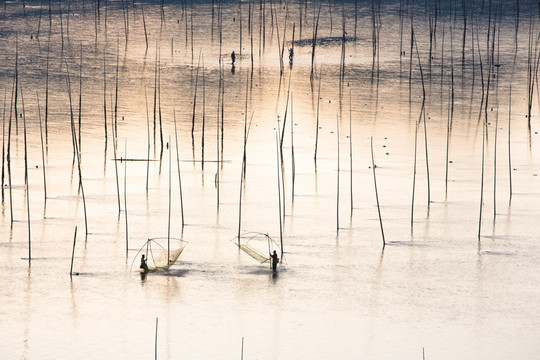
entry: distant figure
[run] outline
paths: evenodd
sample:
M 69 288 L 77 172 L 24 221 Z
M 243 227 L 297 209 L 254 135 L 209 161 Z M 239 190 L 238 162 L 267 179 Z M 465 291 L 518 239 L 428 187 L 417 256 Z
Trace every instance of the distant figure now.
M 270 256 L 272 259 L 272 267 L 273 271 L 276 271 L 277 267 L 279 260 L 278 256 L 275 249 L 272 255 L 271 253 Z
M 232 51 L 231 56 L 232 64 L 234 67 L 236 56 L 234 51 Z
M 293 62 L 294 50 L 292 47 L 289 50 L 289 62 L 291 66 Z
M 141 261 L 140 268 L 141 269 L 145 272 L 148 272 L 149 270 L 149 269 L 146 262 L 146 261 L 144 253 L 141 257 Z

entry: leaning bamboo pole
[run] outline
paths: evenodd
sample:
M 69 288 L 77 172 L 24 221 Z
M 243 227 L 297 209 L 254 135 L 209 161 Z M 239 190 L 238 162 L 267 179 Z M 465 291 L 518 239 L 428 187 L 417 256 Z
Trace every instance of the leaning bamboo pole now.
M 15 84 L 15 76 L 13 80 L 10 108 L 10 111 L 8 129 L 8 139 L 6 159 L 7 163 L 7 171 L 9 188 L 10 204 L 10 226 L 12 229 L 14 220 L 13 207 L 12 184 L 11 158 L 11 144 L 12 124 L 14 92 Z
M 46 172 L 45 157 L 44 150 L 44 146 L 43 133 L 41 116 L 40 107 L 39 96 L 37 92 L 36 92 L 38 111 L 39 122 L 40 128 L 40 140 L 41 144 L 42 162 L 43 177 L 44 191 L 44 208 L 46 208 L 47 196 L 47 191 Z
M 75 129 L 72 99 L 71 83 L 70 81 L 69 70 L 67 62 L 65 63 L 66 69 L 66 79 L 69 102 L 71 131 L 72 139 L 75 157 L 77 161 L 78 172 L 79 176 L 79 185 L 78 187 L 81 191 L 83 201 L 83 205 L 85 222 L 85 232 L 88 236 L 88 226 L 86 206 L 85 196 L 83 184 L 82 179 L 81 158 L 81 154 L 79 150 L 77 136 Z
M 71 263 L 70 272 L 70 277 L 74 274 L 73 272 L 73 268 L 74 258 L 76 242 L 77 231 L 77 227 L 76 225 L 74 233 L 74 237 L 72 251 Z M 78 275 L 78 273 L 75 273 L 75 275 Z
M 178 176 L 179 186 L 180 206 L 181 214 L 182 230 L 185 224 L 184 217 L 183 198 L 182 191 L 181 172 L 180 168 L 179 151 L 179 146 L 178 139 L 176 122 L 176 118 L 174 108 L 173 110 L 173 114 L 175 130 L 175 140 L 176 154 L 177 166 Z
M 386 245 L 385 240 L 383 225 L 380 208 L 378 193 L 377 186 L 375 170 L 376 167 L 374 162 L 373 143 L 373 139 L 371 136 L 371 151 L 372 167 L 374 183 L 375 193 L 377 205 L 379 220 L 382 238 L 383 244 L 383 250 L 385 246 Z

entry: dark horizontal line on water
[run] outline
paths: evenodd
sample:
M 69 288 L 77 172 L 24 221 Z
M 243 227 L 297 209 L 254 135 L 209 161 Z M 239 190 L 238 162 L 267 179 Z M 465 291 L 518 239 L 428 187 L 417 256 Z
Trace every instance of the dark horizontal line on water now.
M 125 161 L 157 161 L 159 160 L 149 159 L 134 159 L 136 158 L 130 159 L 119 158 L 114 158 L 111 160 L 118 161 L 122 161 L 120 162 Z
M 200 163 L 204 162 L 213 163 L 219 162 L 224 163 L 230 163 L 233 161 L 229 160 L 179 160 L 182 162 L 195 162 Z M 156 159 L 139 159 L 131 158 L 133 159 L 115 158 L 111 159 L 114 161 L 121 161 L 119 162 L 126 161 L 139 161 L 143 162 L 156 161 L 160 161 Z

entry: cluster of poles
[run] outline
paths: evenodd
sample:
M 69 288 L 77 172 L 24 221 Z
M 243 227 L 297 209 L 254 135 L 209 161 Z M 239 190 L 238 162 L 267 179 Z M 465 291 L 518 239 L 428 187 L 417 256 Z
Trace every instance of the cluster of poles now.
M 496 217 L 498 114 L 496 110 L 493 128 L 490 133 L 490 112 L 499 106 L 499 83 L 501 63 L 500 43 L 507 16 L 504 11 L 511 6 L 514 16 L 514 49 L 508 97 L 507 142 L 509 189 L 510 200 L 512 195 L 511 131 L 512 117 L 512 80 L 518 64 L 520 26 L 527 25 L 526 63 L 527 123 L 530 135 L 533 104 L 538 92 L 538 71 L 540 64 L 540 33 L 537 26 L 540 16 L 540 4 L 529 4 L 525 10 L 519 0 L 509 4 L 500 0 L 477 3 L 452 1 L 444 4 L 439 0 L 425 2 L 421 20 L 417 14 L 421 5 L 407 0 L 400 0 L 398 13 L 400 33 L 400 73 L 408 62 L 409 100 L 411 106 L 418 78 L 421 84 L 421 104 L 415 131 L 410 224 L 413 228 L 419 137 L 423 135 L 427 184 L 427 207 L 431 201 L 428 135 L 428 93 L 426 89 L 437 81 L 434 60 L 440 42 L 440 76 L 441 90 L 448 67 L 450 72 L 446 132 L 445 189 L 448 190 L 450 142 L 453 124 L 456 87 L 455 70 L 461 68 L 461 77 L 471 76 L 471 98 L 479 82 L 481 89 L 478 122 L 482 129 L 481 170 L 478 231 L 478 240 L 481 236 L 484 198 L 486 151 L 490 138 L 494 141 L 493 176 L 493 216 Z M 238 214 L 238 243 L 242 227 L 242 201 L 247 168 L 247 145 L 254 113 L 249 107 L 255 66 L 256 41 L 259 60 L 270 42 L 279 54 L 279 90 L 282 82 L 288 81 L 284 111 L 276 123 L 276 153 L 280 243 L 283 256 L 283 224 L 285 219 L 286 201 L 284 142 L 287 126 L 290 126 L 290 140 L 292 185 L 290 199 L 295 202 L 295 163 L 292 79 L 294 44 L 310 44 L 310 76 L 312 93 L 317 94 L 313 160 L 316 172 L 318 155 L 322 66 L 317 69 L 316 50 L 322 40 L 319 28 L 323 6 L 327 8 L 331 35 L 335 16 L 341 21 L 340 36 L 330 38 L 340 44 L 339 89 L 339 112 L 336 120 L 337 152 L 337 180 L 336 229 L 340 230 L 340 128 L 343 124 L 348 73 L 346 66 L 347 41 L 358 42 L 359 1 L 339 4 L 301 1 L 294 3 L 261 0 L 257 2 L 238 2 L 233 22 L 238 28 L 239 57 L 243 58 L 244 40 L 249 37 L 249 69 L 246 73 L 242 162 Z M 53 13 L 57 13 L 60 25 L 60 65 L 68 100 L 73 157 L 73 168 L 77 168 L 78 192 L 83 199 L 85 234 L 89 234 L 83 178 L 82 154 L 83 45 L 79 48 L 78 81 L 78 95 L 72 91 L 73 59 L 66 44 L 70 42 L 70 19 L 74 18 L 71 4 L 54 3 L 40 4 L 36 37 L 39 41 L 43 33 L 42 18 L 48 17 L 48 37 L 46 41 L 44 115 L 42 121 L 39 91 L 35 94 L 39 121 L 45 217 L 47 198 L 47 152 L 49 140 L 50 96 L 49 86 L 50 48 L 53 29 Z M 118 155 L 118 120 L 120 39 L 116 38 L 116 60 L 114 89 L 109 91 L 106 50 L 109 43 L 110 2 L 97 0 L 90 4 L 82 3 L 83 13 L 88 6 L 94 16 L 96 47 L 101 34 L 104 40 L 103 63 L 103 100 L 104 158 L 107 164 L 108 137 L 111 132 L 119 216 L 124 210 L 126 230 L 126 253 L 129 247 L 127 200 L 127 161 L 140 159 L 128 159 L 126 143 L 123 158 Z M 28 260 L 31 261 L 30 199 L 28 173 L 27 124 L 24 95 L 29 95 L 22 86 L 19 62 L 19 40 L 16 36 L 11 96 L 4 90 L 2 157 L 2 204 L 8 189 L 11 226 L 14 222 L 12 180 L 12 136 L 19 132 L 19 117 L 23 123 L 25 170 L 24 175 L 28 230 Z M 207 125 L 207 75 L 202 50 L 195 65 L 195 43 L 194 14 L 197 5 L 183 1 L 178 25 L 182 22 L 185 46 L 190 49 L 192 66 L 195 70 L 191 116 L 192 157 L 196 158 L 195 132 L 197 119 L 201 119 L 201 165 L 205 167 L 205 129 Z M 167 15 L 165 2 L 161 1 L 158 9 L 160 22 L 155 46 L 152 127 L 147 90 L 145 86 L 147 141 L 146 195 L 149 188 L 149 164 L 156 158 L 158 142 L 160 171 L 165 147 L 161 98 L 161 47 Z M 212 0 L 211 40 L 217 37 L 219 44 L 219 65 L 216 116 L 216 207 L 219 212 L 220 198 L 220 173 L 223 168 L 225 101 L 225 62 L 222 56 L 225 29 L 224 18 L 231 10 L 231 4 Z M 361 6 L 371 12 L 371 40 L 372 50 L 371 83 L 379 86 L 381 47 L 381 31 L 384 21 L 381 0 L 372 0 L 369 7 Z M 127 48 L 136 11 L 143 24 L 146 52 L 150 43 L 144 4 L 122 0 L 121 6 L 124 41 Z M 352 91 L 349 91 L 349 106 L 350 213 L 354 210 L 353 191 L 353 116 Z M 173 109 L 175 147 L 181 212 L 181 226 L 185 226 L 176 113 Z M 373 141 L 371 137 L 371 165 L 383 247 L 386 243 L 378 193 Z M 426 24 L 422 20 L 427 21 L 429 46 L 427 51 L 420 51 L 416 29 Z M 172 143 L 169 136 L 169 211 L 168 234 L 170 238 Z M 124 203 L 122 208 L 118 164 L 124 162 Z M 285 69 L 285 46 L 290 47 L 288 80 Z M 304 26 L 312 24 L 311 38 L 306 37 Z M 450 36 L 450 54 L 444 53 Z M 154 159 L 150 159 L 152 143 L 154 147 Z M 171 55 L 175 39 L 171 38 Z M 354 17 L 348 14 L 352 5 Z M 461 40 L 455 45 L 454 35 Z M 4 3 L 4 16 L 8 12 Z M 449 58 L 450 66 L 444 64 Z

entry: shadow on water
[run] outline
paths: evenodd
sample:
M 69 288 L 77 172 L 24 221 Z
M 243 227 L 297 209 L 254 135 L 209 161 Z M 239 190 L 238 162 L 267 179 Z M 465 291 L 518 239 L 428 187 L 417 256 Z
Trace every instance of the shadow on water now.
M 339 45 L 343 42 L 343 36 L 328 36 L 326 37 L 318 37 L 316 40 L 316 45 L 320 46 L 324 46 Z M 306 39 L 296 40 L 293 42 L 295 46 L 312 46 L 314 41 L 310 38 Z M 346 37 L 344 42 L 355 42 L 354 37 Z

